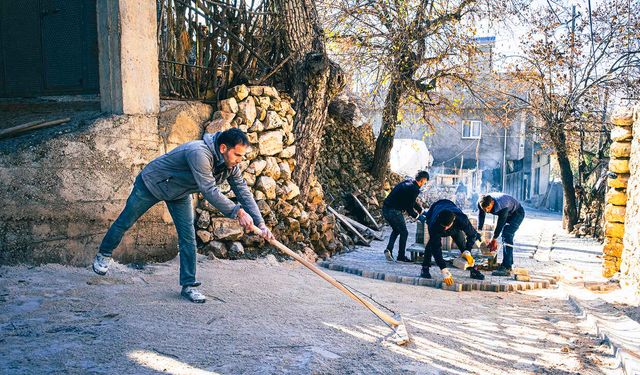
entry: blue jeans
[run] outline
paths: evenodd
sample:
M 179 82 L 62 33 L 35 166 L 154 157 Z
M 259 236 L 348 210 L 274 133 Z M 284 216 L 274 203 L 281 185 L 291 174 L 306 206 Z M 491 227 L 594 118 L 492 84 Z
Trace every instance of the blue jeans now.
M 503 257 L 502 266 L 507 268 L 511 268 L 513 264 L 513 254 L 514 236 L 525 216 L 525 212 L 523 208 L 521 208 L 509 217 L 508 217 L 505 225 L 502 232 L 503 248 Z
M 387 248 L 393 254 L 393 247 L 398 236 L 400 237 L 399 246 L 397 257 L 401 258 L 405 257 L 405 252 L 408 233 L 405 220 L 402 212 L 398 210 L 386 208 L 383 207 L 382 212 L 385 219 L 390 225 L 393 230 L 390 236 Z
M 180 261 L 180 285 L 191 285 L 195 282 L 196 264 L 196 240 L 194 224 L 194 214 L 190 194 L 180 199 L 165 202 L 171 215 L 178 234 Z M 139 175 L 135 179 L 132 191 L 123 210 L 107 232 L 99 248 L 101 255 L 110 256 L 121 241 L 126 231 L 132 227 L 135 222 L 159 200 L 152 195 Z

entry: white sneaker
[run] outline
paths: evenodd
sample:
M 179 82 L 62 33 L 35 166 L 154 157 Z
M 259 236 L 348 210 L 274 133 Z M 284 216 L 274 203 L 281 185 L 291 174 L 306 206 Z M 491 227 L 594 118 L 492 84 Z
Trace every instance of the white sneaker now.
M 195 288 L 191 286 L 184 286 L 182 289 L 181 294 L 182 296 L 195 303 L 203 303 L 206 301 L 206 297 Z
M 110 256 L 105 256 L 99 253 L 98 253 L 95 258 L 93 264 L 93 271 L 97 274 L 101 275 L 105 275 L 107 272 L 112 259 Z

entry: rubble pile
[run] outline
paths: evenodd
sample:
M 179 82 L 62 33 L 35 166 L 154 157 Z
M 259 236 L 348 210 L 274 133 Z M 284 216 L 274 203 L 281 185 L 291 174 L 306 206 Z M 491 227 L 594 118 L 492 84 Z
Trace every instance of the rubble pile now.
M 316 173 L 326 193 L 326 201 L 335 208 L 344 207 L 351 212 L 355 210 L 351 192 L 371 214 L 379 224 L 383 224 L 381 209 L 384 199 L 392 187 L 401 180 L 401 176 L 390 172 L 383 183 L 376 180 L 369 172 L 372 164 L 375 147 L 375 138 L 371 125 L 366 123 L 361 124 L 356 116 L 358 112 L 356 103 L 343 97 L 333 101 L 330 106 L 323 138 L 321 151 L 316 167 Z M 353 215 L 364 224 L 368 224 L 358 215 Z
M 251 146 L 240 166 L 243 176 L 252 192 L 268 227 L 272 230 L 276 238 L 295 251 L 299 251 L 314 261 L 316 256 L 327 257 L 342 248 L 342 244 L 334 235 L 335 217 L 327 212 L 322 185 L 316 181 L 309 181 L 311 189 L 307 202 L 301 200 L 299 187 L 292 181 L 291 176 L 296 165 L 294 156 L 296 151 L 293 123 L 295 112 L 291 106 L 291 99 L 278 93 L 273 87 L 239 85 L 229 90 L 227 99 L 220 101 L 206 132 L 212 133 L 234 127 L 244 131 L 248 136 Z M 262 238 L 252 234 L 244 234 L 237 220 L 225 218 L 200 195 L 198 199 L 196 229 L 200 252 L 220 258 L 257 257 L 271 251 Z M 234 199 L 234 193 L 226 181 L 218 187 L 227 197 Z

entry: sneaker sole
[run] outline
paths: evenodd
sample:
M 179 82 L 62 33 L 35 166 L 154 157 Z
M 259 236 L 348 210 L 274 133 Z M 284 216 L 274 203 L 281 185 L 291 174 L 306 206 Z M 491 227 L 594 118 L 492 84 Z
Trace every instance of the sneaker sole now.
M 188 295 L 184 294 L 181 293 L 181 296 L 186 299 L 193 303 L 205 303 L 206 301 L 206 299 L 198 300 L 191 299 Z
M 385 254 L 385 256 L 386 260 L 390 262 L 394 262 L 394 260 L 391 255 Z
M 95 273 L 102 276 L 106 274 L 107 272 L 108 271 L 101 272 L 97 270 L 96 270 L 95 266 L 92 265 L 92 268 Z

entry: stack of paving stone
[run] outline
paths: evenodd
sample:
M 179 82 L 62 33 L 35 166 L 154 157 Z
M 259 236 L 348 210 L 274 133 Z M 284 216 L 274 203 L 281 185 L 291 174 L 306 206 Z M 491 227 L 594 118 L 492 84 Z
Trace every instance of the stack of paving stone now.
M 611 131 L 611 141 L 609 169 L 612 173 L 608 181 L 608 190 L 606 195 L 605 218 L 605 238 L 603 250 L 604 254 L 603 269 L 603 276 L 610 277 L 619 271 L 624 247 L 623 240 L 625 229 L 625 219 L 627 200 L 627 187 L 630 175 L 629 159 L 631 155 L 631 142 L 633 138 L 632 126 L 633 122 L 633 112 L 629 109 L 623 109 L 615 112 L 611 120 L 614 126 Z
M 444 284 L 440 276 L 434 274 L 434 278 L 430 279 L 406 275 L 395 263 L 390 263 L 394 271 L 378 271 L 373 267 L 368 269 L 361 267 L 338 264 L 340 261 L 323 261 L 318 264 L 324 268 L 335 271 L 349 273 L 358 276 L 389 282 L 420 286 L 434 287 L 457 292 L 470 291 L 507 292 L 521 291 L 539 289 L 546 289 L 557 284 L 560 279 L 558 276 L 540 275 L 531 274 L 529 281 L 519 281 L 513 278 L 495 277 L 489 276 L 483 281 L 474 280 L 462 275 L 468 275 L 468 271 L 464 271 L 455 269 L 449 269 L 453 274 L 455 281 L 453 285 L 448 285 Z M 418 271 L 415 267 L 410 270 Z

